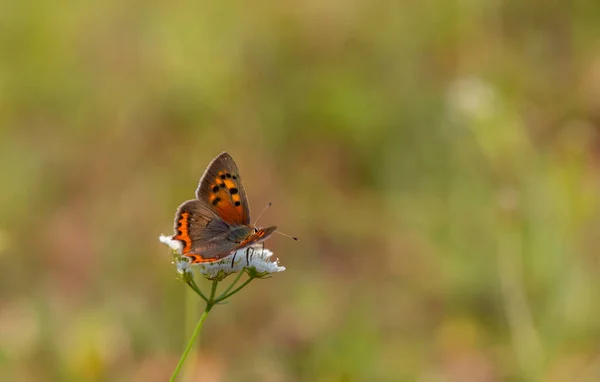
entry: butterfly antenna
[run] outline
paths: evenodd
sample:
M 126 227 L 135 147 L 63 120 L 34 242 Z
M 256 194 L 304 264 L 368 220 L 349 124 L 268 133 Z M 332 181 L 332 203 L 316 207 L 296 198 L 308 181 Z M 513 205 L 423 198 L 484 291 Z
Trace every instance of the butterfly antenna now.
M 259 219 L 263 214 L 272 204 L 273 203 L 269 202 L 262 211 L 256 219 L 254 223 L 254 225 L 255 227 Z
M 276 230 L 275 232 L 274 230 L 274 232 L 287 237 L 292 239 L 296 241 L 299 241 L 299 238 L 297 237 L 291 236 Z
M 268 208 L 271 207 L 272 203 L 270 202 L 269 202 L 262 211 L 256 219 L 254 225 L 255 226 L 259 219 Z M 286 234 L 276 230 L 274 232 L 292 239 L 296 241 L 299 241 L 299 238 L 292 236 Z

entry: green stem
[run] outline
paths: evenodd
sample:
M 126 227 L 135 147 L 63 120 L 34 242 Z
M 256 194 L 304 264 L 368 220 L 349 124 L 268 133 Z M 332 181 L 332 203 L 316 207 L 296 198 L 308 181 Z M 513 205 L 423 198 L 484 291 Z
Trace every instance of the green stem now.
M 218 281 L 214 279 L 211 288 L 210 298 L 207 298 L 199 289 L 192 279 L 188 284 L 196 293 L 206 301 L 206 306 L 195 328 L 186 348 L 177 365 L 169 381 L 170 382 L 174 382 L 178 375 L 186 359 L 202 329 L 204 323 L 210 311 L 214 305 L 228 298 L 240 290 L 253 280 L 252 276 L 232 292 L 228 293 L 241 277 L 239 275 L 234 281 L 225 291 L 220 297 L 215 299 Z
M 249 277 L 248 279 L 237 288 L 233 291 L 223 296 L 223 295 L 215 300 L 215 304 L 216 303 L 220 302 L 230 297 L 241 290 L 243 288 L 248 284 L 255 278 L 253 277 Z
M 169 381 L 170 382 L 174 382 L 182 367 L 188 355 L 192 348 L 195 341 L 198 336 L 209 313 L 214 304 L 209 302 L 206 307 L 199 320 L 189 341 L 187 346 L 176 367 Z
M 193 279 L 186 283 L 201 297 L 204 301 L 208 303 L 209 301 L 208 299 L 200 290 Z
M 221 300 L 237 283 L 241 277 L 244 272 L 239 272 L 234 280 L 226 289 L 217 299 L 217 300 Z
M 216 293 L 217 285 L 219 281 L 217 280 L 213 280 L 210 297 L 210 303 L 213 304 L 216 302 L 214 298 Z

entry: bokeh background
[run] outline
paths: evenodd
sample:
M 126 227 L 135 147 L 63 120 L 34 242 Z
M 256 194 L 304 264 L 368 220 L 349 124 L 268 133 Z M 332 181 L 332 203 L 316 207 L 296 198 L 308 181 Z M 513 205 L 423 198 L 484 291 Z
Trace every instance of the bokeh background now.
M 171 234 L 175 207 L 192 196 L 198 180 L 210 160 L 224 149 L 232 154 L 241 169 L 254 215 L 270 200 L 274 206 L 260 219 L 302 239 L 298 243 L 277 235 L 267 243 L 288 270 L 270 279 L 256 281 L 209 315 L 197 352 L 188 359 L 182 381 L 462 381 L 600 381 L 600 256 L 600 1 L 342 1 L 268 2 L 214 1 L 54 2 L 2 1 L 0 13 L 0 381 L 167 381 L 204 306 L 178 279 L 166 247 L 158 242 L 158 234 Z

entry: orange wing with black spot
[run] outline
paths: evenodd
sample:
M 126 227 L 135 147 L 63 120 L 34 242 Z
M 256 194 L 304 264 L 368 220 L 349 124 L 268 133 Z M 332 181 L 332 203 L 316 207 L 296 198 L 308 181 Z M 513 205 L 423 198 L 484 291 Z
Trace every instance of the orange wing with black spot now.
M 196 194 L 197 198 L 202 201 L 224 221 L 229 224 L 234 225 L 250 225 L 250 214 L 248 202 L 239 171 L 232 157 L 228 153 L 224 152 L 212 161 L 207 168 L 200 181 Z

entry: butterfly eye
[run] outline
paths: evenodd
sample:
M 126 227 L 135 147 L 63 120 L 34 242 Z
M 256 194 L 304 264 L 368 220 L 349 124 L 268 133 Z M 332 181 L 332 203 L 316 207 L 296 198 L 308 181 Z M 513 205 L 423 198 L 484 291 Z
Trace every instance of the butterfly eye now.
M 258 228 L 254 228 L 254 233 L 258 233 L 259 229 Z

